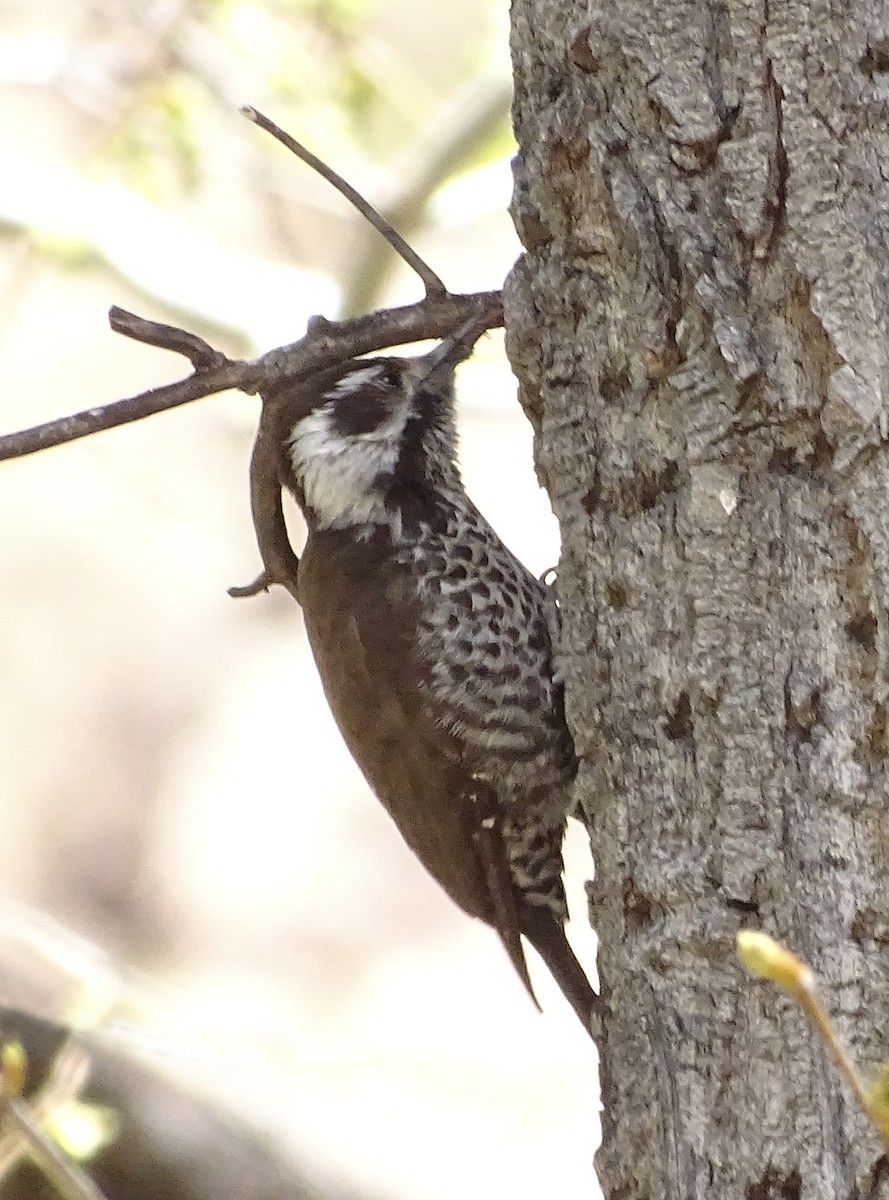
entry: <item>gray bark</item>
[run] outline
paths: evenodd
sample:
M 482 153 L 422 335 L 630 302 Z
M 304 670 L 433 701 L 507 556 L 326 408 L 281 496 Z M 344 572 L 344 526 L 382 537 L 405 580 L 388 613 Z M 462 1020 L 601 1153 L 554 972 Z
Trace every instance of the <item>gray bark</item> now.
M 752 0 L 513 0 L 516 138 L 514 214 L 526 252 L 507 284 L 508 349 L 537 435 L 538 466 L 562 527 L 561 594 L 569 717 L 583 762 L 577 790 L 598 861 L 590 911 L 601 936 L 603 1140 L 596 1162 L 606 1197 L 744 1200 L 861 1197 L 885 1193 L 879 1143 L 794 1006 L 771 985 L 750 981 L 734 960 L 734 936 L 740 927 L 762 928 L 796 949 L 818 972 L 841 1034 L 867 1075 L 889 1054 L 889 814 L 886 809 L 889 550 L 885 331 L 889 314 L 889 132 L 889 10 L 882 4 Z

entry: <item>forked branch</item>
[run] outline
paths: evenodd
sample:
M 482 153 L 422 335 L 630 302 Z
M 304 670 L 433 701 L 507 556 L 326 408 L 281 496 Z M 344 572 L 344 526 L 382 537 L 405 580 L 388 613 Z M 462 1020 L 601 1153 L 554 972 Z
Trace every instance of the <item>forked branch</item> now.
M 426 339 L 444 337 L 461 324 L 481 317 L 488 329 L 502 324 L 502 309 L 499 292 L 451 296 L 440 279 L 368 201 L 330 167 L 253 107 L 240 110 L 253 122 L 270 133 L 346 197 L 417 274 L 425 287 L 426 298 L 416 305 L 382 311 L 335 323 L 319 317 L 311 321 L 305 337 L 290 345 L 276 349 L 253 361 L 231 360 L 197 336 L 178 327 L 152 322 L 113 306 L 108 315 L 112 329 L 126 337 L 186 356 L 195 370 L 187 379 L 0 437 L 0 461 L 23 456 L 134 421 L 228 389 L 268 396 L 288 381 L 363 354 Z
M 150 321 L 115 307 L 108 313 L 112 330 L 134 340 L 182 355 L 192 363 L 193 373 L 178 382 L 0 437 L 0 460 L 15 458 L 138 420 L 230 388 L 262 396 L 264 403 L 251 463 L 251 507 L 264 570 L 250 586 L 232 589 L 232 595 L 249 596 L 277 582 L 296 597 L 298 560 L 289 543 L 283 513 L 275 444 L 268 434 L 269 410 L 288 383 L 358 356 L 404 344 L 452 336 L 452 353 L 465 358 L 459 339 L 464 339 L 466 354 L 484 331 L 504 323 L 499 291 L 451 296 L 440 279 L 368 202 L 327 165 L 255 109 L 245 107 L 244 114 L 274 136 L 342 193 L 390 244 L 421 279 L 427 295 L 420 303 L 338 322 L 315 317 L 303 338 L 251 361 L 231 360 L 196 335 L 177 327 Z
M 287 589 L 294 598 L 299 601 L 297 576 L 299 561 L 289 541 L 282 505 L 282 483 L 279 474 L 278 424 L 275 409 L 276 398 L 287 399 L 285 392 L 267 398 L 263 404 L 250 464 L 250 488 L 252 517 L 263 567 L 257 578 L 248 585 L 229 588 L 229 595 L 238 598 L 251 597 L 277 584 Z M 429 387 L 438 373 L 450 371 L 470 354 L 476 342 L 489 329 L 503 322 L 500 302 L 488 304 L 482 297 L 463 322 L 451 327 L 445 340 L 427 358 L 429 372 L 417 386 Z
M 417 341 L 444 337 L 459 324 L 481 311 L 489 313 L 489 329 L 503 324 L 499 292 L 429 297 L 415 305 L 385 310 L 337 323 L 316 317 L 304 338 L 250 361 L 229 359 L 193 334 L 179 328 L 150 321 L 115 307 L 108 313 L 112 329 L 135 340 L 186 356 L 195 367 L 193 374 L 180 381 L 14 433 L 0 436 L 0 461 L 24 456 L 152 415 L 231 388 L 251 394 L 272 392 L 287 381 L 325 368 L 352 357 Z

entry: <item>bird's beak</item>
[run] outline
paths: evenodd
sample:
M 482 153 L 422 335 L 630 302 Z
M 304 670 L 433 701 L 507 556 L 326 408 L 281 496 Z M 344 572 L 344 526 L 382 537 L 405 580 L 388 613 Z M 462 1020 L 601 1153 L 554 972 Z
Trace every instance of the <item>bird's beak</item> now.
M 486 332 L 490 325 L 489 321 L 476 314 L 464 322 L 429 352 L 415 361 L 418 369 L 417 386 L 421 385 L 425 388 L 434 387 L 437 380 L 448 375 L 462 362 L 470 356 L 477 341 Z

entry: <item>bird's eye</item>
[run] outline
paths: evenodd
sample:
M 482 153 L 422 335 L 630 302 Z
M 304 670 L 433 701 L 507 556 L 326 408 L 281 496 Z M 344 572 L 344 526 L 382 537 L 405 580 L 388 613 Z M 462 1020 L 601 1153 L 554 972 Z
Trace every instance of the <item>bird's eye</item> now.
M 396 387 L 400 381 L 400 369 L 398 365 L 394 363 L 388 363 L 383 366 L 379 379 L 380 382 L 391 387 Z

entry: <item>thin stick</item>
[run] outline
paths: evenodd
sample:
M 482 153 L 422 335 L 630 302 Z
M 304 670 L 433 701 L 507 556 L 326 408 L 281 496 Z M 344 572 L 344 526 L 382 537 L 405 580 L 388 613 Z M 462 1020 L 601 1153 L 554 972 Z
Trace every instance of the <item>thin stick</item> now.
M 183 355 L 189 359 L 196 371 L 206 371 L 219 368 L 227 362 L 226 356 L 212 347 L 200 337 L 177 327 L 148 320 L 115 305 L 109 309 L 108 318 L 112 330 L 137 341 Z
M 27 1072 L 27 1056 L 19 1043 L 7 1043 L 0 1047 L 0 1125 L 5 1127 L 2 1179 L 24 1155 L 29 1156 L 64 1200 L 105 1200 L 104 1195 L 88 1175 L 43 1128 L 41 1122 L 51 1116 L 55 1108 L 77 1097 L 89 1074 L 90 1062 L 88 1054 L 74 1039 L 69 1039 L 56 1058 L 48 1080 L 33 1099 L 33 1103 L 20 1099 Z
M 809 1021 L 864 1112 L 875 1126 L 883 1142 L 885 1152 L 889 1154 L 889 1126 L 878 1102 L 866 1087 L 857 1069 L 835 1031 L 825 1008 L 816 993 L 815 976 L 806 963 L 766 934 L 756 930 L 741 930 L 737 935 L 737 953 L 743 965 L 753 974 L 777 983 L 799 1006 Z
M 827 1012 L 811 985 L 807 983 L 792 993 L 794 997 L 811 1023 L 840 1073 L 846 1081 L 863 1111 L 871 1116 L 871 1101 L 860 1074 L 837 1037 Z M 889 1145 L 885 1132 L 881 1130 L 884 1143 L 889 1151 Z M 874 1122 L 880 1130 L 879 1121 Z
M 282 586 L 298 601 L 298 559 L 290 544 L 282 507 L 282 491 L 277 456 L 280 440 L 280 428 L 277 423 L 275 393 L 265 398 L 250 464 L 251 509 L 263 570 L 252 584 L 228 590 L 235 597 L 253 596 L 275 584 Z M 423 359 L 427 367 L 425 379 L 415 386 L 423 386 L 437 372 L 450 370 L 469 355 L 475 342 L 487 330 L 501 325 L 503 320 L 502 302 L 498 294 L 490 293 L 475 297 L 471 308 L 462 314 L 462 320 L 453 322 L 449 330 L 442 330 L 439 336 L 445 336 L 445 341 Z M 434 303 L 427 299 L 421 303 L 427 307 Z
M 95 1184 L 89 1176 L 33 1119 L 26 1104 L 20 1100 L 4 1099 L 0 1101 L 0 1111 L 5 1121 L 22 1140 L 36 1165 L 64 1200 L 105 1200 L 104 1194 Z
M 0 461 L 18 458 L 58 445 L 74 441 L 105 430 L 131 423 L 218 392 L 241 386 L 245 369 L 242 363 L 228 362 L 217 371 L 195 374 L 182 381 L 148 390 L 136 396 L 95 407 L 18 432 L 0 436 Z
M 108 429 L 131 423 L 218 392 L 234 388 L 250 394 L 272 392 L 289 380 L 330 366 L 337 362 L 388 347 L 445 336 L 462 322 L 482 311 L 487 312 L 487 327 L 501 326 L 503 319 L 499 292 L 459 295 L 445 294 L 426 298 L 416 304 L 377 312 L 337 323 L 314 317 L 306 337 L 288 346 L 279 347 L 252 361 L 230 360 L 196 336 L 178 328 L 147 320 L 114 307 L 110 315 L 113 330 L 140 342 L 185 355 L 194 364 L 195 372 L 186 379 L 27 429 L 0 436 L 0 461 L 18 458 Z
M 394 228 L 360 193 L 324 162 L 256 109 L 250 106 L 243 106 L 240 110 L 245 117 L 271 134 L 282 144 L 341 193 L 383 237 L 408 266 L 419 276 L 424 285 L 427 296 L 446 295 L 447 289 L 439 277 L 397 232 Z

